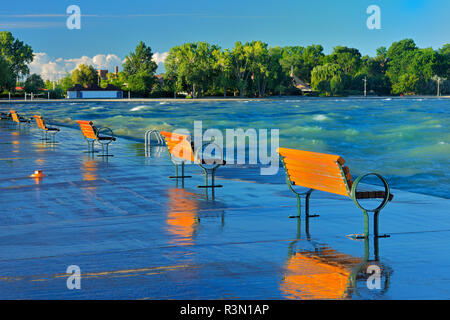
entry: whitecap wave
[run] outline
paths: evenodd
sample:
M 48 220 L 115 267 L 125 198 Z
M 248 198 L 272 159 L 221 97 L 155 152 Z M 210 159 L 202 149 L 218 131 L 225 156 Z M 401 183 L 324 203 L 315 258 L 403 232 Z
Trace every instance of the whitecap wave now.
M 322 114 L 317 115 L 313 116 L 313 120 L 318 121 L 324 121 L 329 119 L 328 117 Z
M 139 111 L 149 106 L 143 105 L 140 106 L 137 106 L 130 109 L 130 111 L 134 112 L 135 111 Z

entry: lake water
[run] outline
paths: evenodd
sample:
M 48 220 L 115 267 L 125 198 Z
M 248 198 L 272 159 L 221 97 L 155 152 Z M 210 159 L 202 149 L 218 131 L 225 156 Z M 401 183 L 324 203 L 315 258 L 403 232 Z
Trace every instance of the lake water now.
M 20 113 L 31 116 L 35 113 L 40 113 L 51 122 L 63 125 L 77 127 L 75 120 L 93 120 L 96 124 L 108 126 L 113 129 L 116 135 L 142 140 L 147 129 L 173 130 L 180 128 L 193 129 L 193 120 L 202 120 L 203 128 L 232 129 L 280 129 L 280 146 L 341 155 L 346 161 L 351 170 L 353 176 L 370 171 L 377 171 L 386 177 L 393 188 L 449 198 L 450 182 L 450 132 L 449 99 L 398 99 L 390 98 L 370 99 L 348 98 L 337 99 L 299 98 L 285 98 L 266 100 L 214 101 L 132 102 L 84 102 L 40 103 L 8 105 L 0 105 L 0 111 L 6 111 L 13 107 Z M 265 182 L 282 182 L 283 171 L 276 177 L 258 177 Z M 234 169 L 233 175 L 240 174 Z

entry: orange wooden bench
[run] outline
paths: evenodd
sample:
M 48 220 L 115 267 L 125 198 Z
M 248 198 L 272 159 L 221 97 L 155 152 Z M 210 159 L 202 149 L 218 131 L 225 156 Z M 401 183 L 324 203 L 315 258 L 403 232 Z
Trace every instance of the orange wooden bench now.
M 289 188 L 297 197 L 297 217 L 300 217 L 301 211 L 301 200 L 300 196 L 304 195 L 306 199 L 305 208 L 306 217 L 313 217 L 318 215 L 309 215 L 309 201 L 311 193 L 316 190 L 337 194 L 351 198 L 358 207 L 363 211 L 364 217 L 364 237 L 369 236 L 369 231 L 368 212 L 374 212 L 374 233 L 376 237 L 380 237 L 378 234 L 378 215 L 388 202 L 393 199 L 388 183 L 382 176 L 376 173 L 370 173 L 360 176 L 353 182 L 348 166 L 344 166 L 345 160 L 337 155 L 326 154 L 285 148 L 279 148 L 278 151 L 284 166 L 286 174 L 286 181 Z M 382 182 L 384 186 L 384 191 L 357 191 L 357 186 L 361 180 L 369 175 L 373 175 L 379 178 Z M 372 199 L 377 198 L 382 199 L 381 205 L 373 209 L 369 209 L 362 206 L 358 200 L 363 199 Z M 308 188 L 308 191 L 301 193 L 294 190 L 293 186 L 300 186 Z
M 175 176 L 171 176 L 168 178 L 191 178 L 191 176 L 184 176 L 184 167 L 185 163 L 196 163 L 201 167 L 205 175 L 205 185 L 196 186 L 202 188 L 215 188 L 222 187 L 222 185 L 215 185 L 215 170 L 221 165 L 225 165 L 225 161 L 222 154 L 220 159 L 216 158 L 208 159 L 203 158 L 199 159 L 196 153 L 194 145 L 189 135 L 180 134 L 162 131 L 160 133 L 162 137 L 164 137 L 170 156 L 175 165 L 175 169 L 176 171 Z M 211 174 L 211 184 L 208 186 L 208 175 Z M 181 175 L 178 175 L 178 166 L 181 165 Z M 206 166 L 211 165 L 211 168 Z
M 18 124 L 19 125 L 23 123 L 26 124 L 30 124 L 30 119 L 27 119 L 22 117 L 14 110 L 10 110 L 10 114 L 12 121 Z
M 94 126 L 92 121 L 81 120 L 77 120 L 81 130 L 87 142 L 88 146 L 88 153 L 94 153 L 94 144 L 96 141 L 101 144 L 102 148 L 102 153 L 98 156 L 114 156 L 109 154 L 109 145 L 112 141 L 116 141 L 116 139 L 113 132 L 110 128 L 106 127 L 101 127 L 97 128 Z
M 49 140 L 48 138 L 48 134 L 50 134 L 50 141 L 53 143 L 55 143 L 55 135 L 61 130 L 58 128 L 52 127 L 48 127 L 45 122 L 42 116 L 36 115 L 34 115 L 38 128 L 42 130 L 43 134 L 43 140 Z

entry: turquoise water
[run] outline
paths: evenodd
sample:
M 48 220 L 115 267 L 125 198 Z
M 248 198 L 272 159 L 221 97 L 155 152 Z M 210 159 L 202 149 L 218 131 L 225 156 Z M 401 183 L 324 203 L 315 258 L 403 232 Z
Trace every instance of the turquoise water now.
M 280 146 L 341 155 L 347 162 L 354 177 L 368 171 L 378 171 L 386 177 L 393 188 L 395 188 L 449 198 L 450 182 L 450 132 L 449 99 L 395 99 L 391 98 L 369 99 L 344 98 L 340 99 L 324 99 L 287 98 L 270 100 L 225 101 L 122 102 L 42 103 L 7 105 L 0 105 L 0 110 L 5 111 L 14 108 L 28 116 L 39 112 L 51 122 L 76 127 L 75 120 L 93 120 L 96 124 L 111 127 L 117 135 L 142 140 L 147 129 L 173 130 L 179 128 L 192 129 L 194 120 L 203 120 L 203 128 L 232 129 L 280 129 Z M 272 181 L 274 177 L 263 177 L 268 181 Z M 282 182 L 282 172 L 277 179 Z

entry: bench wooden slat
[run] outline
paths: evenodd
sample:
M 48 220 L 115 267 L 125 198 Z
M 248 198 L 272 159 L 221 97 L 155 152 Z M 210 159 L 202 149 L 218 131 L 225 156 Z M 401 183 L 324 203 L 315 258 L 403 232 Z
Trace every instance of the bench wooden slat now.
M 347 167 L 342 167 L 345 174 L 345 179 L 342 175 L 341 166 L 346 162 L 341 156 L 284 148 L 279 148 L 277 152 L 282 156 L 285 167 L 290 180 L 296 185 L 346 196 L 349 196 L 347 185 L 350 180 L 351 183 L 351 176 Z
M 346 162 L 344 159 L 337 155 L 326 154 L 300 150 L 285 148 L 278 148 L 278 153 L 284 157 L 296 159 L 300 161 L 307 161 L 320 162 L 324 163 L 328 162 L 332 163 L 337 162 L 342 165 Z
M 338 178 L 328 177 L 322 176 L 312 175 L 308 173 L 295 171 L 288 169 L 287 173 L 289 174 L 290 179 L 295 185 L 307 187 L 312 189 L 316 189 L 329 192 L 347 196 L 349 195 L 348 191 L 344 182 L 342 178 Z
M 33 116 L 35 117 L 38 128 L 39 128 L 43 130 L 48 130 L 41 116 L 35 115 Z
M 344 179 L 348 181 L 351 181 L 351 175 L 349 172 L 345 177 L 334 175 L 336 176 L 325 174 L 321 172 L 317 172 L 306 170 L 306 171 L 294 166 L 289 166 L 287 170 L 291 179 L 291 181 L 295 178 L 297 178 L 305 176 L 320 179 L 329 179 L 330 181 L 334 181 L 345 184 Z
M 334 177 L 338 178 L 342 176 L 341 172 L 339 168 L 336 164 L 330 166 L 330 164 L 326 165 L 316 165 L 312 162 L 302 162 L 298 161 L 288 158 L 284 158 L 284 164 L 287 169 L 291 168 L 300 171 L 310 172 L 315 174 Z M 348 169 L 346 169 L 346 170 L 348 174 Z
M 94 130 L 93 125 L 91 121 L 79 120 L 77 120 L 77 121 L 84 136 L 89 139 L 96 139 L 98 138 L 97 135 Z

